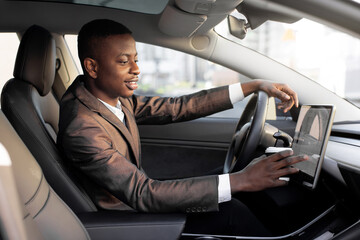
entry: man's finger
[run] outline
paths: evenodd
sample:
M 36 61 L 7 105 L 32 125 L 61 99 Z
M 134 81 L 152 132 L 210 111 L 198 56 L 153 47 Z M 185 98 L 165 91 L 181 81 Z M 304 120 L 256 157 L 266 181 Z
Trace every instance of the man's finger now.
M 283 168 L 278 170 L 274 176 L 276 180 L 277 179 L 282 178 L 282 177 L 297 173 L 299 172 L 299 169 L 297 168 L 291 167 L 287 167 L 289 168 Z
M 295 164 L 299 162 L 308 160 L 310 158 L 306 155 L 297 155 L 299 156 L 288 157 L 281 160 L 277 162 L 279 164 L 276 167 L 279 169 L 283 168 L 288 167 Z
M 297 108 L 299 104 L 298 99 L 297 93 L 291 89 L 288 85 L 284 84 L 277 84 L 277 86 L 276 86 L 279 90 L 280 92 L 285 94 L 286 95 L 281 95 L 285 98 L 281 98 L 279 94 L 278 98 L 281 100 L 285 102 L 285 101 L 289 101 L 291 99 L 294 103 Z M 289 97 L 286 97 L 287 96 Z
M 274 182 L 274 186 L 272 187 L 277 187 L 284 186 L 288 185 L 288 181 L 287 181 L 280 179 L 275 179 Z
M 286 113 L 287 112 L 293 107 L 294 103 L 293 101 L 289 101 L 287 105 L 286 103 L 287 107 L 284 108 L 284 112 Z
M 291 89 L 288 85 L 287 86 L 286 84 L 281 86 L 280 90 L 284 92 L 289 96 L 291 97 L 291 98 L 294 102 L 296 107 L 299 107 L 299 100 L 297 95 L 295 91 Z
M 293 155 L 293 150 L 290 149 L 288 150 L 281 151 L 271 155 L 271 156 L 268 157 L 269 161 L 275 162 L 280 160 L 281 159 L 288 157 L 292 155 Z
M 299 156 L 291 157 L 291 161 L 290 165 L 296 164 L 296 163 L 308 160 L 310 158 L 306 155 L 297 155 Z
M 284 111 L 285 113 L 289 110 L 291 109 L 294 104 L 294 102 L 292 99 L 291 101 L 283 102 L 279 103 L 277 107 L 279 109 L 283 109 L 283 113 Z
M 273 96 L 279 99 L 283 102 L 289 101 L 291 98 L 286 92 L 282 91 L 279 89 L 275 87 L 273 92 Z
M 294 103 L 297 108 L 298 106 L 298 98 L 297 93 L 290 88 L 291 87 L 286 86 L 282 89 L 281 90 L 285 92 L 290 96 Z

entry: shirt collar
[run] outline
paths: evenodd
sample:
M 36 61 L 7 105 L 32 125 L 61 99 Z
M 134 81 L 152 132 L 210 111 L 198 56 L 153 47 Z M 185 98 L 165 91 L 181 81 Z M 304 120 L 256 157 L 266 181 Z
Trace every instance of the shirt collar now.
M 98 98 L 98 100 L 102 103 L 112 112 L 119 118 L 121 122 L 124 122 L 124 114 L 122 110 L 121 103 L 118 99 L 118 101 L 115 107 L 109 104 Z

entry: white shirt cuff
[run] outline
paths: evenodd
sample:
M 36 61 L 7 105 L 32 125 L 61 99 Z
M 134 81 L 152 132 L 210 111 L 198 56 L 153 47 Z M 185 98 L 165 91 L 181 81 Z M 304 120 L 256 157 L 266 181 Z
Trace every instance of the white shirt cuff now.
M 229 85 L 229 96 L 232 104 L 233 104 L 242 100 L 244 97 L 243 91 L 240 83 L 235 83 L 237 84 L 233 84 Z
M 219 181 L 218 188 L 218 203 L 226 202 L 231 200 L 231 191 L 229 174 L 223 174 L 218 176 Z

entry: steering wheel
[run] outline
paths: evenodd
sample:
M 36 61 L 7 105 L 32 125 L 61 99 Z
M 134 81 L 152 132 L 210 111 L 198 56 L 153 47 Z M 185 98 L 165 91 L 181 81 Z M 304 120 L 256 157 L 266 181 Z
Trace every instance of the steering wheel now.
M 259 91 L 253 95 L 247 104 L 240 118 L 227 153 L 223 169 L 223 173 L 228 173 L 238 171 L 242 169 L 248 165 L 251 161 L 254 153 L 260 141 L 263 129 L 264 129 L 265 121 L 267 113 L 268 101 L 268 94 L 262 91 Z

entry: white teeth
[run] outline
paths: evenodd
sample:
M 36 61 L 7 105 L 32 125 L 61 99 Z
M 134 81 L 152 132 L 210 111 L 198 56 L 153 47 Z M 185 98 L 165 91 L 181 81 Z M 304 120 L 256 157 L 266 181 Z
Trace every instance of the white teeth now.
M 127 81 L 125 82 L 127 87 L 131 90 L 136 90 L 138 87 L 137 81 Z

